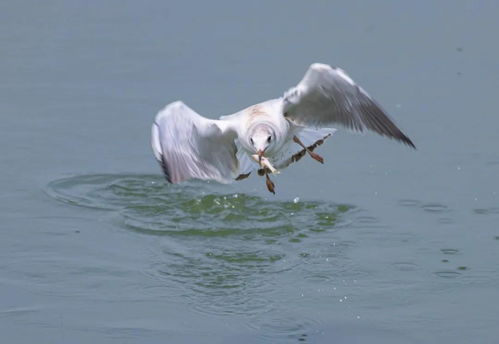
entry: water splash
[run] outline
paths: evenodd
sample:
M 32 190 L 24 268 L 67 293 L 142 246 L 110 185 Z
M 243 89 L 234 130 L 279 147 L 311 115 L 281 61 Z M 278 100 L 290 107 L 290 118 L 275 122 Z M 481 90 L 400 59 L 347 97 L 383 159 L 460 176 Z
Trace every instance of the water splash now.
M 346 223 L 346 214 L 355 207 L 350 205 L 327 202 L 296 200 L 282 201 L 265 199 L 256 195 L 230 192 L 230 188 L 219 184 L 194 181 L 177 185 L 167 184 L 160 176 L 144 175 L 99 175 L 76 176 L 53 181 L 47 187 L 46 192 L 56 199 L 68 204 L 111 211 L 117 214 L 123 227 L 141 235 L 156 236 L 160 239 L 155 246 L 151 265 L 145 274 L 167 287 L 165 297 L 175 290 L 190 301 L 197 311 L 221 314 L 250 314 L 270 311 L 276 305 L 267 297 L 277 282 L 276 275 L 290 271 L 311 258 L 303 255 L 303 247 L 313 247 L 317 250 L 325 242 L 324 238 Z M 327 246 L 328 254 L 334 255 L 341 251 L 342 247 Z M 334 272 L 323 271 L 324 275 L 334 276 Z
M 284 201 L 270 201 L 257 196 L 240 193 L 226 193 L 223 185 L 201 182 L 191 182 L 175 185 L 165 183 L 161 177 L 148 175 L 103 175 L 86 175 L 60 179 L 48 184 L 47 193 L 60 201 L 77 206 L 118 211 L 122 216 L 126 226 L 131 229 L 147 234 L 198 236 L 258 235 L 272 237 L 301 231 L 319 231 L 334 227 L 340 214 L 348 211 L 354 207 L 347 205 L 339 205 L 332 203 L 312 201 L 306 202 Z

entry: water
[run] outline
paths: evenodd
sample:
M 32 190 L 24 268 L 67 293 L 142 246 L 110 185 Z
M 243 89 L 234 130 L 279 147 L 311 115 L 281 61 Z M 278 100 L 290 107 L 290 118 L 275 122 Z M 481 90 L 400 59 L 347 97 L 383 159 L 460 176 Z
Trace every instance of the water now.
M 159 2 L 108 1 L 100 3 L 54 1 L 42 2 L 0 3 L 0 120 L 0 330 L 6 343 L 154 343 L 167 341 L 177 343 L 298 343 L 443 343 L 495 343 L 498 337 L 499 255 L 499 221 L 498 48 L 496 41 L 498 5 L 494 2 L 364 2 L 250 2 Z M 216 117 L 277 96 L 300 79 L 308 65 L 315 60 L 341 66 L 382 103 L 418 147 L 417 152 L 375 135 L 351 135 L 341 131 L 318 150 L 326 159 L 325 166 L 305 158 L 275 178 L 277 196 L 267 193 L 263 178 L 255 177 L 230 185 L 194 181 L 179 185 L 167 185 L 149 148 L 149 128 L 156 111 L 170 101 L 181 99 L 203 115 Z

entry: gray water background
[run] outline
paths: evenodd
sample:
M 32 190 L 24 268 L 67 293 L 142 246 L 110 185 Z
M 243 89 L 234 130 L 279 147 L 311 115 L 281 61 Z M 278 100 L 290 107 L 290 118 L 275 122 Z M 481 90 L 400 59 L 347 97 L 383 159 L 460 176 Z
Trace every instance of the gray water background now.
M 496 343 L 499 339 L 499 132 L 499 30 L 497 1 L 317 1 L 313 2 L 73 1 L 4 1 L 0 3 L 0 331 L 3 343 L 231 343 L 235 342 L 386 343 Z M 297 83 L 312 61 L 341 66 L 387 109 L 418 147 L 416 151 L 374 135 L 353 135 L 342 130 L 319 149 L 326 160 L 324 167 L 307 158 L 276 177 L 277 196 L 270 195 L 259 177 L 228 186 L 196 182 L 175 186 L 165 184 L 149 148 L 149 129 L 155 113 L 168 102 L 180 99 L 205 116 L 214 118 L 276 96 Z

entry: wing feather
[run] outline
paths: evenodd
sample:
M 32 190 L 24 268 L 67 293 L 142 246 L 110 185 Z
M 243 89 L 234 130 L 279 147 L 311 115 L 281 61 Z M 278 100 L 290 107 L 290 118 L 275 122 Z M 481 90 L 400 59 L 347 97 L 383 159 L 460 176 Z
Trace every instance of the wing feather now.
M 236 177 L 239 165 L 236 155 L 237 150 L 234 140 L 237 134 L 225 121 L 211 120 L 199 115 L 182 102 L 178 101 L 168 105 L 157 114 L 153 124 L 151 142 L 154 154 L 161 166 L 167 180 L 172 183 L 177 183 L 192 178 L 218 181 L 224 183 L 229 183 Z
M 349 129 L 362 132 L 367 128 L 381 135 L 398 140 L 414 148 L 414 144 L 394 123 L 377 103 L 340 68 L 333 68 L 328 65 L 316 63 L 312 64 L 299 84 L 285 93 L 283 97 L 283 111 L 286 118 L 298 125 L 318 128 L 336 125 L 341 125 Z

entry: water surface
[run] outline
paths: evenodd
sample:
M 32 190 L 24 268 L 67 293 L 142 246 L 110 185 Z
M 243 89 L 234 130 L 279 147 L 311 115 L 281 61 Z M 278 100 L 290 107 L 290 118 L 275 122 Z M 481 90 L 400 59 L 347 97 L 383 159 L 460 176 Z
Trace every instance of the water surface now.
M 499 121 L 498 74 L 499 48 L 496 42 L 498 4 L 492 1 L 414 2 L 246 2 L 107 1 L 101 3 L 54 1 L 0 3 L 0 189 L 0 333 L 8 343 L 235 343 L 334 343 L 495 343 L 498 337 L 499 255 Z M 351 135 L 341 131 L 319 149 L 326 162 L 323 166 L 305 158 L 275 178 L 277 195 L 268 194 L 262 178 L 255 177 L 230 185 L 195 181 L 170 186 L 164 180 L 149 148 L 150 125 L 156 112 L 167 103 L 179 99 L 211 119 L 279 95 L 299 81 L 309 64 L 318 61 L 341 66 L 382 104 L 417 145 L 417 152 L 375 135 Z

